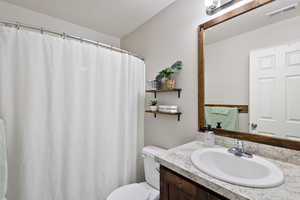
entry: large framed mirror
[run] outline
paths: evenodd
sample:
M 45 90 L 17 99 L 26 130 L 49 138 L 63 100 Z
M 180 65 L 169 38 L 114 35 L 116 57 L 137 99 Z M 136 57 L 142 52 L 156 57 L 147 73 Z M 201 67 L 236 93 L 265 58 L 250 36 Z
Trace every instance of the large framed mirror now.
M 198 117 L 199 131 L 204 130 L 209 124 L 215 129 L 215 133 L 219 135 L 246 140 L 293 149 L 300 150 L 300 20 L 300 0 L 254 0 L 247 4 L 199 26 L 199 34 L 198 105 Z

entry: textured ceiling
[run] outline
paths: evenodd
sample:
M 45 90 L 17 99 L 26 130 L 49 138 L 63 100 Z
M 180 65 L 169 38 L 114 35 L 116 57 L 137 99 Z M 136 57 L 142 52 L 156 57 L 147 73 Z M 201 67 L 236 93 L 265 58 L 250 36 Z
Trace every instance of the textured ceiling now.
M 48 15 L 54 17 L 59 18 L 72 23 L 92 29 L 96 31 L 104 33 L 121 38 L 133 31 L 152 17 L 175 1 L 176 0 L 103 0 L 2 0 L 4 1 Z

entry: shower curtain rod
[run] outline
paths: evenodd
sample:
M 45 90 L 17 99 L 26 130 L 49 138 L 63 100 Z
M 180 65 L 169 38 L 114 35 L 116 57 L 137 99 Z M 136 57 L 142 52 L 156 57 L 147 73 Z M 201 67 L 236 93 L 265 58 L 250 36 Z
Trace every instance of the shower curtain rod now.
M 87 39 L 81 37 L 68 34 L 64 32 L 62 33 L 57 32 L 46 29 L 42 27 L 39 27 L 31 25 L 27 25 L 22 23 L 16 22 L 0 21 L 0 24 L 4 24 L 6 26 L 12 26 L 18 29 L 23 28 L 40 31 L 42 33 L 40 34 L 47 33 L 59 36 L 65 39 L 66 38 L 77 40 L 98 46 L 118 52 L 127 54 L 133 56 L 142 60 L 145 61 L 145 59 L 131 52 L 115 47 L 96 41 Z

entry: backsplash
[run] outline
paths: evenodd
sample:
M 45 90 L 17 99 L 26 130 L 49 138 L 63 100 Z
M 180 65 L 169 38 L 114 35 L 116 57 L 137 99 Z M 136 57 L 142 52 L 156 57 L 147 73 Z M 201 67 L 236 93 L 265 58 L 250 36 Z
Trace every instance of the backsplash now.
M 246 150 L 254 154 L 265 157 L 277 160 L 294 164 L 299 165 L 300 165 L 300 151 L 293 150 L 267 145 L 252 142 L 244 141 L 245 146 Z M 234 139 L 233 139 L 226 137 L 219 136 L 215 136 L 216 138 L 216 144 L 221 146 L 228 147 L 228 148 L 232 147 L 234 143 Z M 204 133 L 197 133 L 197 140 L 202 141 L 203 141 L 203 139 Z

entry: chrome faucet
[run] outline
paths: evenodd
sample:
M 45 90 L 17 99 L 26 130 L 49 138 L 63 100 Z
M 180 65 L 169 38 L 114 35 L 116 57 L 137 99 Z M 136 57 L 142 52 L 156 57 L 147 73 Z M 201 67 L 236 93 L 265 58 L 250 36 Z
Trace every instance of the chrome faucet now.
M 237 140 L 237 138 L 234 142 L 234 147 L 233 147 L 229 149 L 228 150 L 229 153 L 231 153 L 236 156 L 239 157 L 253 158 L 253 154 L 249 153 L 245 151 L 244 142 L 240 140 Z

